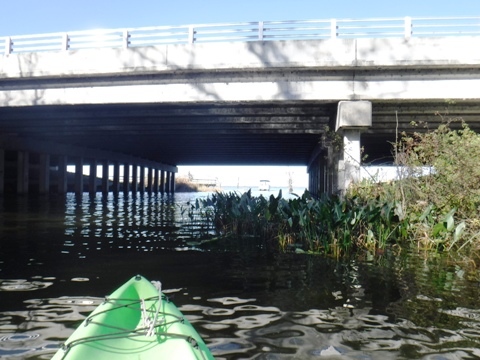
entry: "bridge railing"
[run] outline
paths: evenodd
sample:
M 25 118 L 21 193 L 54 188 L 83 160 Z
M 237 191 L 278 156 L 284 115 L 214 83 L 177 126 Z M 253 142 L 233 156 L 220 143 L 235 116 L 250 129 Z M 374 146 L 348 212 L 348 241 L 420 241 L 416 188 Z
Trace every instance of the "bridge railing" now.
M 418 18 L 406 17 L 400 18 L 366 19 L 344 19 L 246 22 L 218 24 L 206 24 L 179 26 L 164 26 L 123 29 L 106 29 L 30 35 L 0 37 L 0 54 L 8 54 L 26 52 L 56 51 L 63 50 L 75 50 L 89 48 L 124 48 L 165 44 L 187 44 L 212 42 L 292 40 L 332 38 L 366 38 L 446 36 L 480 36 L 480 17 L 460 17 Z

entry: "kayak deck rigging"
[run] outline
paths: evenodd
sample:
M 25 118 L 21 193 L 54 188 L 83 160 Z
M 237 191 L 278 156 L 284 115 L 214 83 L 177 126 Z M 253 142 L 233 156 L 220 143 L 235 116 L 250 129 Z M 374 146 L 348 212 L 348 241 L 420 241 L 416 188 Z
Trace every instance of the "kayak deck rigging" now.
M 72 350 L 77 350 L 81 353 L 95 351 L 117 355 L 119 350 L 125 353 L 131 352 L 140 353 L 148 360 L 155 351 L 158 356 L 163 347 L 177 340 L 185 340 L 186 346 L 191 347 L 192 359 L 213 359 L 203 341 L 183 315 L 169 299 L 161 291 L 161 284 L 158 282 L 142 286 L 147 288 L 146 294 L 151 295 L 153 286 L 158 290 L 157 295 L 137 298 L 114 296 L 121 288 L 105 299 L 83 322 L 72 336 L 64 343 L 59 351 L 63 353 L 58 359 L 70 359 L 70 354 L 74 353 L 73 359 L 81 358 Z M 168 345 L 169 353 L 179 345 Z M 131 279 L 140 282 L 146 279 L 142 277 Z M 131 289 L 127 287 L 125 291 L 119 291 L 128 293 Z M 135 289 L 135 296 L 139 289 Z

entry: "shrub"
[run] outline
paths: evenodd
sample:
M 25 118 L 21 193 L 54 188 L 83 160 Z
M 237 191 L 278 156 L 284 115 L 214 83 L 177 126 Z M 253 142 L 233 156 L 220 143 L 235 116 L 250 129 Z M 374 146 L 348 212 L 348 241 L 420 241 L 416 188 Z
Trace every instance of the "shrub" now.
M 398 211 L 399 218 L 406 220 L 404 228 L 415 242 L 417 247 L 441 250 L 460 250 L 464 249 L 475 250 L 479 247 L 480 223 L 478 216 L 480 201 L 480 168 L 477 164 L 480 157 L 480 135 L 471 130 L 464 122 L 448 119 L 433 131 L 417 132 L 411 135 L 403 135 L 402 141 L 395 145 L 396 162 L 399 167 L 399 179 L 390 184 L 357 184 L 349 192 L 363 198 L 370 198 L 374 195 L 381 198 L 383 202 L 396 202 L 402 211 Z

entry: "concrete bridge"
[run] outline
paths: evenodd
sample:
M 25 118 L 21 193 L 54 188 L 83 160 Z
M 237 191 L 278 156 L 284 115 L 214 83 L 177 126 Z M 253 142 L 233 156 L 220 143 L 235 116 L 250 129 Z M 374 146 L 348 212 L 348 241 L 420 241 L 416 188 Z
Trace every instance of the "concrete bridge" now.
M 391 144 L 399 132 L 419 130 L 411 124 L 426 121 L 431 128 L 443 120 L 440 115 L 462 117 L 474 129 L 480 129 L 480 18 L 422 19 L 400 19 L 269 22 L 113 30 L 6 37 L 0 59 L 0 192 L 67 191 L 64 170 L 68 164 L 77 164 L 76 192 L 84 191 L 81 168 L 90 164 L 89 192 L 98 191 L 96 165 L 103 165 L 101 190 L 109 191 L 107 170 L 113 166 L 113 191 L 119 191 L 120 178 L 128 179 L 122 190 L 174 191 L 174 175 L 178 165 L 260 165 L 307 165 L 310 178 L 310 190 L 314 193 L 342 191 L 358 178 L 362 146 L 369 160 L 379 164 L 391 161 Z M 339 147 L 332 143 L 331 138 L 339 138 L 343 145 Z

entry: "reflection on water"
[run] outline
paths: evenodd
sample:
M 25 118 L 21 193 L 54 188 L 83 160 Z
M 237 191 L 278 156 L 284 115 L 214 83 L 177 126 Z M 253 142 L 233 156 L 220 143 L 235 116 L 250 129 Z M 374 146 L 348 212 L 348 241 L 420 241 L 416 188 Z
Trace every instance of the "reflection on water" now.
M 163 249 L 171 242 L 176 242 L 176 208 L 173 197 L 140 196 L 134 197 L 115 196 L 111 194 L 107 197 L 100 196 L 86 201 L 85 197 L 67 196 L 64 226 L 65 232 L 64 253 L 73 253 L 84 258 L 89 251 L 103 251 L 114 248 L 121 249 L 125 248 L 137 251 L 150 251 Z M 80 243 L 77 239 L 83 239 Z
M 460 267 L 448 264 L 443 258 L 425 260 L 419 256 L 402 256 L 388 252 L 376 259 L 360 258 L 338 261 L 317 256 L 287 254 L 267 255 L 260 246 L 247 245 L 248 251 L 228 251 L 224 248 L 194 249 L 188 244 L 192 229 L 183 228 L 181 206 L 197 194 L 178 194 L 164 197 L 155 195 L 94 197 L 69 195 L 65 197 L 0 199 L 0 359 L 49 359 L 61 343 L 106 296 L 132 275 L 140 273 L 153 280 L 162 280 L 164 290 L 200 332 L 217 359 L 469 359 L 480 358 L 480 306 L 477 282 L 469 281 Z

